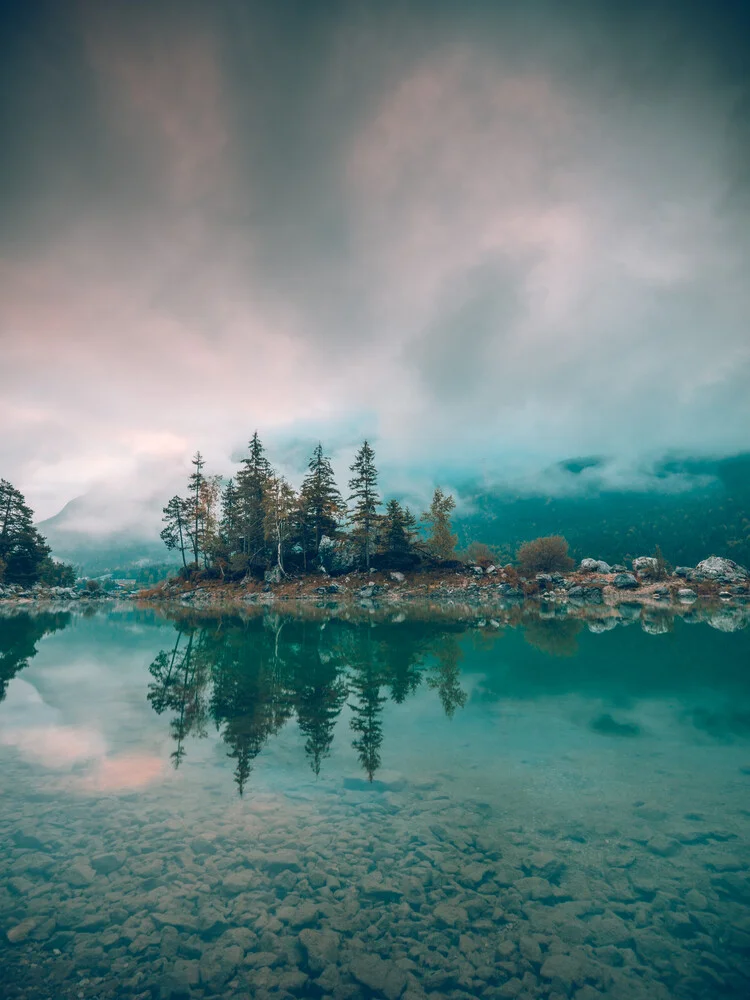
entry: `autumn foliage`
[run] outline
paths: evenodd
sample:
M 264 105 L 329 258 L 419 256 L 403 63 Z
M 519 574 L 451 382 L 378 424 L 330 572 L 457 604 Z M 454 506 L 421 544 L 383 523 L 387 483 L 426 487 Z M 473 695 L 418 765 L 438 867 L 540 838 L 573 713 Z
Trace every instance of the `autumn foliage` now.
M 566 572 L 572 570 L 574 563 L 568 552 L 568 543 L 564 537 L 558 535 L 536 538 L 520 546 L 516 554 L 516 559 L 521 576 L 528 576 L 542 572 Z

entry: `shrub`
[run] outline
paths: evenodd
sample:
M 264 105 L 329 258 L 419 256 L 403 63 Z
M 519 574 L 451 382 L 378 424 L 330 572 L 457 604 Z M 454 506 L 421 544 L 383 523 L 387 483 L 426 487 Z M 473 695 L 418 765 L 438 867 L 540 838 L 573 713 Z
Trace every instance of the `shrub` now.
M 556 535 L 537 538 L 520 546 L 516 554 L 520 574 L 528 576 L 541 572 L 563 572 L 573 570 L 574 562 L 568 554 L 568 542 L 561 536 Z
M 661 581 L 671 575 L 672 571 L 672 567 L 665 558 L 661 550 L 659 545 L 656 545 L 654 555 L 656 562 L 654 573 L 654 578 Z
M 484 543 L 475 541 L 470 543 L 464 551 L 460 553 L 460 557 L 465 563 L 478 565 L 485 569 L 493 565 L 498 565 L 501 561 L 498 553 L 491 547 Z
M 99 591 L 101 587 L 99 580 L 93 579 L 88 579 L 86 582 L 86 590 L 90 593 L 95 593 Z

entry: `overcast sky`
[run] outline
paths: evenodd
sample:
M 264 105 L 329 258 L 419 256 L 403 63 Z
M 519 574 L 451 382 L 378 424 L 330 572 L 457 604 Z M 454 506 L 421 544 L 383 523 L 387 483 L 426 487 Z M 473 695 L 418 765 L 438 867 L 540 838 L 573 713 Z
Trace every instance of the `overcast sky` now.
M 491 479 L 577 455 L 613 455 L 623 468 L 668 450 L 721 455 L 750 449 L 750 84 L 747 5 L 741 2 L 679 3 L 439 2 L 149 2 L 0 2 L 0 474 L 22 488 L 41 517 L 89 489 L 130 480 L 143 492 L 180 475 L 199 446 L 213 471 L 227 472 L 256 427 L 293 473 L 319 436 L 344 464 L 359 438 L 369 436 L 394 488 L 476 470 Z

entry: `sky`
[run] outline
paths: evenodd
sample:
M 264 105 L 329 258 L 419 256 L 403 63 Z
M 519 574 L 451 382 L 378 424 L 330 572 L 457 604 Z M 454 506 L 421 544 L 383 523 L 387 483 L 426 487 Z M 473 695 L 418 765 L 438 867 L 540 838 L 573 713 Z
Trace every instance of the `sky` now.
M 169 495 L 199 447 L 212 471 L 229 474 L 255 428 L 293 481 L 319 438 L 343 472 L 362 437 L 374 444 L 387 490 L 415 492 L 468 475 L 531 482 L 540 470 L 573 456 L 599 455 L 620 484 L 665 453 L 722 456 L 750 450 L 750 8 L 743 2 L 504 2 L 214 1 L 0 0 L 0 474 L 20 488 L 42 518 L 80 494 Z

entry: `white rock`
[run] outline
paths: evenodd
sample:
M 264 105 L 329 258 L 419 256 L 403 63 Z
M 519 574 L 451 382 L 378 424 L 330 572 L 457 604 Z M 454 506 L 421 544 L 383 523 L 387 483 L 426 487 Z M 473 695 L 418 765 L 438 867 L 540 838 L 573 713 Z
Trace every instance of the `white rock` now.
M 697 564 L 696 571 L 708 577 L 716 579 L 725 577 L 735 580 L 746 580 L 750 575 L 745 567 L 740 566 L 732 560 L 716 556 L 711 556 Z

